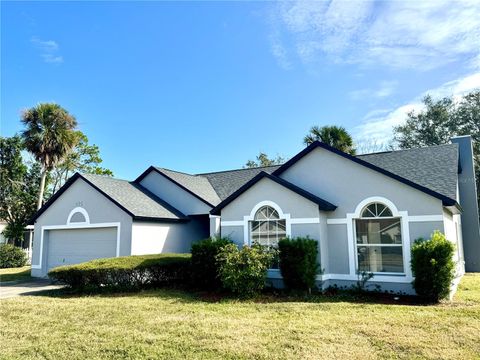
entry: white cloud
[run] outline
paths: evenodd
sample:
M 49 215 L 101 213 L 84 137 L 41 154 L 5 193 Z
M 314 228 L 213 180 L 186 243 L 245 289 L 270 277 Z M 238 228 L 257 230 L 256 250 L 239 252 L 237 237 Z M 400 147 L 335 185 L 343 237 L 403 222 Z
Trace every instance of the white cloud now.
M 366 114 L 363 119 L 363 123 L 354 129 L 354 136 L 357 142 L 374 141 L 381 143 L 387 143 L 391 140 L 393 127 L 402 124 L 405 120 L 409 111 L 418 111 L 423 108 L 422 99 L 428 94 L 435 98 L 439 98 L 449 96 L 459 99 L 463 95 L 476 89 L 480 89 L 480 71 L 468 75 L 454 81 L 447 82 L 436 88 L 427 91 L 421 94 L 408 103 L 394 109 L 386 110 L 384 109 L 374 110 Z
M 283 2 L 275 6 L 271 15 L 272 28 L 276 29 L 276 47 L 281 42 L 285 51 L 282 56 L 299 57 L 302 62 L 313 62 L 319 56 L 326 56 L 337 62 L 366 65 L 381 64 L 391 67 L 427 70 L 455 61 L 464 56 L 478 63 L 480 54 L 480 1 L 398 1 L 384 2 L 362 1 L 332 1 L 328 2 L 299 1 L 291 2 Z M 293 46 L 287 47 L 290 42 Z
M 365 98 L 377 98 L 379 99 L 388 97 L 394 93 L 398 84 L 398 81 L 382 81 L 377 89 L 366 88 L 362 89 L 354 90 L 348 94 L 352 100 L 361 100 Z
M 40 56 L 44 61 L 48 63 L 63 63 L 63 56 L 58 55 L 59 47 L 58 43 L 52 40 L 42 40 L 37 37 L 32 37 L 31 42 L 40 52 Z

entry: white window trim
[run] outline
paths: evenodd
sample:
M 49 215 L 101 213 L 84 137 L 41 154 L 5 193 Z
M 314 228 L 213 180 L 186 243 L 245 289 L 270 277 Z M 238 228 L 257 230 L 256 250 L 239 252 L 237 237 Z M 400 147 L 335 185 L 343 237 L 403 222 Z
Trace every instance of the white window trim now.
M 291 236 L 291 219 L 290 214 L 283 213 L 283 212 L 279 205 L 272 201 L 267 200 L 260 202 L 254 206 L 249 216 L 244 216 L 243 224 L 244 230 L 244 245 L 251 245 L 251 240 L 249 235 L 250 231 L 250 221 L 253 221 L 256 213 L 259 209 L 265 206 L 269 206 L 273 208 L 278 212 L 280 220 L 285 220 L 286 226 L 286 236 L 289 237 Z
M 84 208 L 80 207 L 77 207 L 73 209 L 68 216 L 67 221 L 67 225 L 68 225 L 72 224 L 71 219 L 76 213 L 80 213 L 84 216 L 85 220 L 84 222 L 74 222 L 73 224 L 90 224 L 90 220 L 88 212 Z
M 354 222 L 356 218 L 361 218 L 361 212 L 366 205 L 375 202 L 379 202 L 389 207 L 392 212 L 393 217 L 401 218 L 402 243 L 404 267 L 404 273 L 395 273 L 395 276 L 390 276 L 394 273 L 374 273 L 373 281 L 398 282 L 411 282 L 413 278 L 409 264 L 411 259 L 410 248 L 409 217 L 407 211 L 399 211 L 393 202 L 386 198 L 378 196 L 373 196 L 362 200 L 356 207 L 354 213 L 347 213 L 345 218 L 327 219 L 327 225 L 347 225 L 348 250 L 349 256 L 349 274 L 341 275 L 339 279 L 336 275 L 333 279 L 358 280 L 357 269 L 357 248 Z M 335 274 L 328 274 L 329 277 Z
M 117 229 L 116 248 L 116 257 L 120 257 L 120 243 L 121 223 L 119 222 L 95 223 L 96 224 L 84 223 L 68 223 L 68 220 L 66 225 L 46 225 L 41 227 L 40 247 L 39 260 L 38 264 L 30 266 L 33 269 L 42 269 L 43 260 L 44 238 L 45 231 L 51 230 L 74 229 L 102 228 L 114 227 Z

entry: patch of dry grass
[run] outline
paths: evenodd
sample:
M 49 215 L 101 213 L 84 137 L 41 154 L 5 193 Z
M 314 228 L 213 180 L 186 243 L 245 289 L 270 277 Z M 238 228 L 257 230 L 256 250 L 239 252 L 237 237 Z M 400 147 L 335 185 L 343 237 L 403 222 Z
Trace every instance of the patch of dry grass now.
M 24 267 L 0 269 L 0 283 L 3 282 L 12 281 L 27 280 L 31 278 L 31 267 L 29 266 L 24 266 Z
M 181 291 L 153 290 L 135 294 L 103 295 L 73 297 L 61 296 L 23 297 L 0 301 L 1 324 L 0 328 L 1 358 L 8 359 L 142 359 L 162 358 L 217 359 L 329 359 L 333 358 L 354 359 L 398 358 L 403 359 L 421 358 L 468 359 L 478 358 L 480 353 L 480 275 L 466 275 L 463 280 L 454 301 L 434 306 L 390 305 L 352 302 L 340 297 L 313 297 L 305 301 L 277 301 L 267 302 L 224 300 L 217 302 L 207 302 Z

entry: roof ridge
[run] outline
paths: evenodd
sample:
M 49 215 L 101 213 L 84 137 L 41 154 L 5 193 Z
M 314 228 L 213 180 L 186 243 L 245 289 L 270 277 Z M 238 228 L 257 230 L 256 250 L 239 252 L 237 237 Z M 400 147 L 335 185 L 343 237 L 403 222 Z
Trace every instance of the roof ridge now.
M 276 165 L 258 166 L 259 167 L 243 168 L 234 169 L 219 171 L 210 172 L 204 173 L 200 173 L 194 175 L 198 176 L 202 176 L 206 175 L 222 173 L 238 171 L 250 170 L 261 169 L 272 167 L 277 167 L 282 165 L 284 164 L 278 164 Z
M 416 147 L 405 149 L 390 150 L 361 154 L 355 155 L 356 157 L 360 156 L 373 155 L 379 154 L 394 153 L 411 151 L 418 150 L 428 149 L 432 148 L 456 145 L 457 144 L 450 143 L 446 143 L 448 144 L 442 144 L 432 145 L 426 146 Z
M 133 182 L 133 181 L 125 179 L 123 179 L 111 176 L 106 175 L 94 174 L 89 173 L 85 173 L 77 172 L 82 176 L 92 176 L 106 179 L 120 181 L 129 182 Z
M 179 171 L 163 167 L 154 166 L 158 170 L 164 170 L 176 173 L 190 176 L 194 177 L 198 175 L 199 174 L 192 174 L 181 171 Z

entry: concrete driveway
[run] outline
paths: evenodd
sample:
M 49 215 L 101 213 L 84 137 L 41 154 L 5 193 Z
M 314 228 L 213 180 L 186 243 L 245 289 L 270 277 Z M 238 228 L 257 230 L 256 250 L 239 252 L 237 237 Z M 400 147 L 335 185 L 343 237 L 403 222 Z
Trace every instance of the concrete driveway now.
M 40 295 L 42 291 L 50 290 L 59 289 L 63 287 L 63 285 L 52 284 L 50 280 L 46 279 L 36 279 L 22 282 L 4 282 L 0 284 L 0 299 L 10 298 L 25 295 Z

